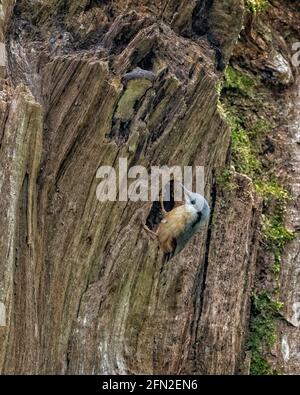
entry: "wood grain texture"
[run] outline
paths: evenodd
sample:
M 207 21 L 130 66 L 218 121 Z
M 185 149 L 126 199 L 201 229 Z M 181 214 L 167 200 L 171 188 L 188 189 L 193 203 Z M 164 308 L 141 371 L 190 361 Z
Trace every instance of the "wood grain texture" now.
M 243 1 L 177 1 L 155 0 L 106 1 L 96 6 L 93 1 L 83 0 L 74 2 L 18 0 L 17 4 L 7 2 L 1 28 L 7 44 L 7 78 L 1 78 L 0 115 L 0 231 L 0 301 L 6 305 L 7 325 L 0 328 L 0 373 L 92 374 L 153 373 L 237 373 L 243 370 L 248 332 L 250 300 L 256 268 L 256 256 L 258 247 L 260 202 L 254 196 L 252 183 L 245 175 L 233 174 L 238 188 L 231 192 L 219 187 L 216 178 L 227 162 L 230 149 L 230 130 L 218 108 L 218 85 L 223 77 L 222 71 L 231 54 L 242 27 L 244 14 Z M 98 167 L 104 165 L 117 166 L 118 159 L 128 158 L 128 165 L 205 165 L 205 194 L 212 208 L 211 222 L 170 262 L 165 264 L 159 246 L 142 230 L 151 209 L 151 203 L 135 202 L 99 202 L 96 197 Z M 124 76 L 138 67 L 153 75 L 127 81 Z

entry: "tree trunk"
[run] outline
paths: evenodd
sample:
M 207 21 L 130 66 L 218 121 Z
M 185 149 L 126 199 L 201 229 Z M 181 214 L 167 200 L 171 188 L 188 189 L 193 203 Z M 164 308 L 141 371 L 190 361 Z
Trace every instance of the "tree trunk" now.
M 262 246 L 260 228 L 262 199 L 255 194 L 251 177 L 236 169 L 231 176 L 235 188 L 226 188 L 217 180 L 230 161 L 230 126 L 220 110 L 218 88 L 223 79 L 224 69 L 231 57 L 238 67 L 252 70 L 262 76 L 269 73 L 279 79 L 284 77 L 279 65 L 264 65 L 264 53 L 270 54 L 274 48 L 267 47 L 267 33 L 261 38 L 256 33 L 265 21 L 271 33 L 287 52 L 292 50 L 281 26 L 272 26 L 273 17 L 284 21 L 299 38 L 299 24 L 291 25 L 299 13 L 293 2 L 273 1 L 265 16 L 250 16 L 242 0 L 102 1 L 18 0 L 3 1 L 0 28 L 0 36 L 6 47 L 6 66 L 1 70 L 0 123 L 1 198 L 0 299 L 6 310 L 6 325 L 0 328 L 0 372 L 14 374 L 75 374 L 170 373 L 225 374 L 250 373 L 248 346 L 251 298 L 254 290 L 268 285 L 265 275 L 261 285 L 261 273 L 270 254 Z M 205 194 L 212 209 L 211 219 L 206 229 L 193 238 L 182 252 L 166 264 L 157 243 L 142 229 L 147 220 L 158 221 L 155 204 L 142 202 L 99 202 L 96 197 L 98 168 L 104 164 L 118 168 L 119 158 L 127 158 L 128 166 L 205 166 Z M 292 75 L 279 86 L 263 85 L 274 102 L 274 114 L 280 106 L 274 97 L 283 88 L 287 98 L 296 87 Z M 280 337 L 277 343 L 277 358 L 269 358 L 273 366 L 283 365 L 286 372 L 294 371 L 299 359 L 291 364 L 289 358 L 282 361 Z M 283 325 L 282 337 L 291 336 L 296 350 L 298 328 L 291 335 Z M 251 31 L 236 44 L 244 24 Z M 283 280 L 281 292 L 285 294 L 290 285 Z M 138 66 L 142 71 L 138 77 L 132 75 Z M 240 105 L 247 109 L 247 98 Z M 284 136 L 288 148 L 290 137 Z

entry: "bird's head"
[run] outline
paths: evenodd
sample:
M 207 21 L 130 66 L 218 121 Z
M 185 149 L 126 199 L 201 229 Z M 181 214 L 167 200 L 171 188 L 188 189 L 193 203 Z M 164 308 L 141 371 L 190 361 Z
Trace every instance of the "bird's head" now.
M 203 219 L 208 218 L 210 214 L 210 209 L 208 204 L 205 198 L 201 195 L 190 191 L 181 184 L 183 190 L 186 203 L 190 205 L 195 208 L 195 209 L 198 213 L 202 213 L 203 217 Z

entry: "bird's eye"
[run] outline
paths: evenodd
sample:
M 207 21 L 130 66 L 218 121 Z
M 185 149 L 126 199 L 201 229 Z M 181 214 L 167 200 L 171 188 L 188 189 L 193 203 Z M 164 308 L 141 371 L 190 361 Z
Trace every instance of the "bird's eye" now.
M 193 206 L 196 202 L 196 200 L 191 200 L 191 203 Z

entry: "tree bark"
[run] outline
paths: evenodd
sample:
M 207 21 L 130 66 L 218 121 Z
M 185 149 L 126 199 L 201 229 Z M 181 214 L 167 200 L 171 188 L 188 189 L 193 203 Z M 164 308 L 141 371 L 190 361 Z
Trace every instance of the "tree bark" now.
M 0 38 L 6 43 L 7 65 L 1 80 L 0 125 L 1 196 L 0 301 L 6 306 L 6 326 L 0 328 L 0 372 L 14 374 L 66 374 L 179 373 L 234 374 L 247 371 L 247 339 L 249 328 L 250 302 L 257 266 L 261 201 L 254 195 L 251 178 L 236 172 L 233 179 L 237 187 L 229 191 L 217 185 L 217 177 L 228 162 L 230 151 L 230 129 L 218 107 L 218 87 L 243 25 L 244 0 L 189 1 L 97 1 L 21 0 L 16 3 L 7 0 L 4 4 Z M 211 220 L 206 229 L 193 238 L 183 252 L 166 265 L 156 243 L 142 229 L 149 215 L 155 215 L 150 202 L 99 202 L 96 196 L 98 167 L 102 165 L 117 166 L 119 158 L 127 158 L 128 166 L 201 165 L 205 167 L 205 194 L 212 208 Z M 145 71 L 142 77 L 128 80 L 125 76 L 138 67 Z

